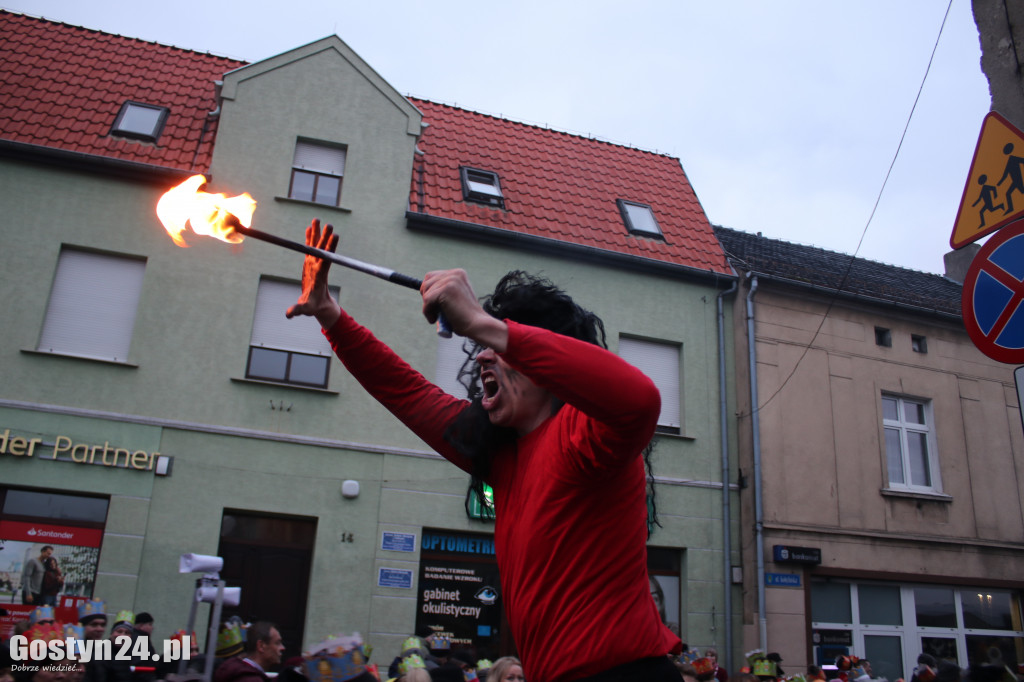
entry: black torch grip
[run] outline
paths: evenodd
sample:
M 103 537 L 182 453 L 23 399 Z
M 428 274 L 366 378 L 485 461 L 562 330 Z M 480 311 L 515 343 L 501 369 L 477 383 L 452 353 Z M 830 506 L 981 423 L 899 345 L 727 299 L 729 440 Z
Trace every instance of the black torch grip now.
M 422 284 L 422 280 L 399 272 L 393 272 L 387 277 L 388 281 L 410 288 L 414 289 L 418 291 Z M 446 318 L 442 311 L 437 318 L 437 334 L 443 338 L 451 338 L 452 331 Z

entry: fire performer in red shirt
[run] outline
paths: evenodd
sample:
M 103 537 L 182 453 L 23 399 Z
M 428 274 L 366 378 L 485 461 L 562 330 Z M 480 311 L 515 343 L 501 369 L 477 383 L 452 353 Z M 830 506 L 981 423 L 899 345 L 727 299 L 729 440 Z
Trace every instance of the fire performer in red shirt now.
M 678 680 L 678 672 L 666 655 L 681 652 L 681 641 L 664 626 L 649 591 L 646 563 L 647 520 L 645 450 L 653 435 L 660 408 L 660 393 L 644 374 L 604 348 L 603 322 L 546 280 L 515 272 L 507 274 L 481 305 L 462 269 L 427 273 L 421 288 L 424 315 L 432 322 L 443 312 L 454 332 L 479 344 L 473 385 L 480 387 L 469 401 L 452 397 L 423 377 L 339 307 L 327 290 L 328 262 L 309 255 L 304 261 L 302 295 L 286 315 L 315 315 L 339 358 L 364 388 L 429 445 L 472 476 L 472 486 L 480 490 L 485 481 L 494 489 L 496 552 L 506 612 L 529 682 L 657 680 Z M 331 227 L 314 222 L 306 231 L 306 244 L 334 252 L 338 240 Z

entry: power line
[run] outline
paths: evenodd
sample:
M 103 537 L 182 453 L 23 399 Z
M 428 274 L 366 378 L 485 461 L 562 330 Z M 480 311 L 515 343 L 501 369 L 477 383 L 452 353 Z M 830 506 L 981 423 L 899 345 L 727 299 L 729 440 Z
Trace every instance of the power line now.
M 792 370 L 779 387 L 762 403 L 753 410 L 759 411 L 768 405 L 782 390 L 794 375 L 819 335 L 839 295 L 843 291 L 869 228 L 877 211 L 882 197 L 892 172 L 900 153 L 927 79 L 945 26 L 949 15 L 953 0 L 949 0 L 947 7 L 928 61 L 926 69 L 909 114 L 899 142 L 883 181 L 868 219 L 862 232 L 855 251 L 851 257 L 841 280 L 830 300 L 823 316 L 811 340 L 807 343 Z

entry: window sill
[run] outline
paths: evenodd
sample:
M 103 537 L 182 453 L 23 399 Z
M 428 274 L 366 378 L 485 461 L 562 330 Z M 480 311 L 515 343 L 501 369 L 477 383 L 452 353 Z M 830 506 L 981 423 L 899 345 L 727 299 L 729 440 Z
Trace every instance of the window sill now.
M 289 203 L 319 208 L 327 209 L 344 213 L 352 213 L 352 209 L 344 207 L 321 203 L 295 199 L 289 197 L 277 196 L 273 200 L 283 203 Z
M 656 430 L 653 438 L 665 438 L 689 441 L 696 441 L 696 437 L 677 432 Z
M 108 365 L 112 365 L 136 370 L 139 366 L 137 364 L 124 361 L 113 360 L 73 354 L 31 349 L 21 349 L 21 353 L 32 355 L 66 358 Z
M 888 497 L 909 499 L 932 502 L 949 503 L 953 502 L 953 497 L 946 494 L 934 492 L 919 492 L 887 488 L 884 488 L 880 491 L 883 496 Z
M 284 388 L 337 396 L 340 392 L 328 389 L 289 383 L 247 378 L 232 377 L 231 382 L 269 386 L 277 388 Z

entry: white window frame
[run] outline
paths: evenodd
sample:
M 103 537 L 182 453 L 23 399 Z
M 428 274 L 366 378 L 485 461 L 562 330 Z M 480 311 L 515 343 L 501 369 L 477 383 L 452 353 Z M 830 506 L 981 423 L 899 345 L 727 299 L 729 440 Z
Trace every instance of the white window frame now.
M 682 343 L 649 340 L 622 334 L 619 338 L 619 356 L 642 371 L 655 383 L 661 395 L 661 412 L 659 416 L 657 429 L 659 433 L 682 434 L 684 425 L 683 418 Z
M 347 146 L 299 139 L 296 143 L 293 159 L 288 196 L 292 199 L 325 205 L 340 206 L 345 167 L 347 162 Z M 310 199 L 295 196 L 295 179 L 297 174 L 312 175 L 314 180 L 313 194 Z M 338 186 L 336 194 L 332 196 L 330 201 L 317 201 L 319 184 L 322 178 L 329 178 L 337 180 Z
M 882 417 L 881 443 L 885 464 L 887 489 L 925 493 L 941 493 L 942 489 L 932 401 L 925 399 L 882 392 L 881 397 L 882 401 L 880 405 Z M 930 485 L 921 485 L 913 483 L 908 436 L 923 434 L 927 451 L 925 462 L 930 480 Z M 890 472 L 890 459 L 886 430 L 896 430 L 899 434 L 901 466 L 904 482 L 893 481 Z M 905 418 L 907 404 L 922 405 L 925 424 L 918 424 Z M 897 402 L 899 419 L 885 419 L 884 400 L 892 400 Z
M 955 640 L 959 666 L 967 668 L 969 656 L 967 638 L 974 635 L 984 636 L 1024 638 L 1024 630 L 1002 630 L 969 628 L 965 626 L 962 604 L 963 599 L 974 593 L 994 592 L 1009 593 L 1020 608 L 1020 592 L 1010 589 L 935 584 L 853 581 L 840 580 L 850 587 L 852 623 L 814 621 L 812 613 L 807 613 L 813 630 L 846 630 L 852 632 L 852 652 L 866 652 L 865 636 L 901 637 L 904 679 L 909 679 L 918 655 L 922 650 L 922 638 L 931 637 Z M 860 587 L 867 584 L 899 587 L 902 625 L 883 625 L 865 624 L 861 622 L 859 596 Z M 918 626 L 917 621 L 915 591 L 917 587 L 946 588 L 952 590 L 956 620 L 955 627 L 940 627 Z
M 327 389 L 329 382 L 330 359 L 333 353 L 329 343 L 321 332 L 320 325 L 314 317 L 299 316 L 288 320 L 285 315 L 286 309 L 296 302 L 301 291 L 301 284 L 262 276 L 257 290 L 251 337 L 246 357 L 246 379 L 295 386 Z M 322 382 L 308 382 L 291 379 L 289 374 L 293 356 L 313 356 L 324 359 L 325 366 Z M 268 350 L 287 354 L 285 375 L 281 378 L 261 375 L 252 369 L 253 350 Z M 332 295 L 337 298 L 339 291 L 337 287 L 330 287 Z
M 42 352 L 120 363 L 127 363 L 141 293 L 146 261 L 139 257 L 95 252 L 63 246 L 60 253 L 37 349 Z

